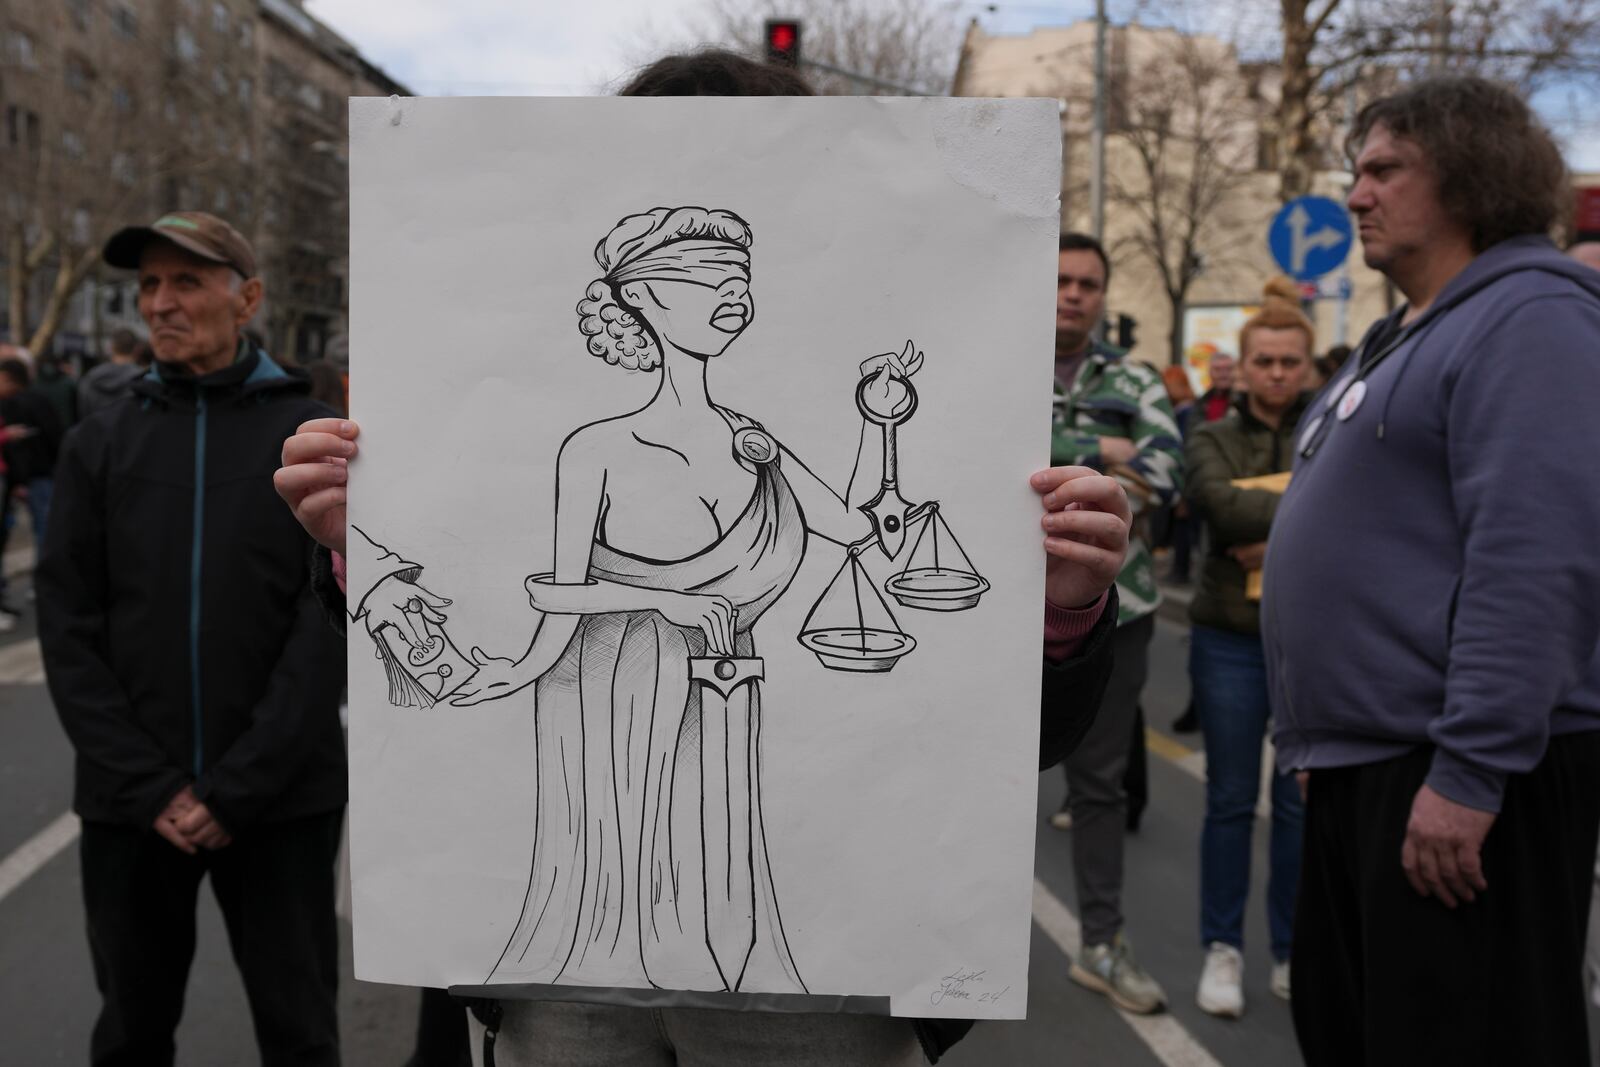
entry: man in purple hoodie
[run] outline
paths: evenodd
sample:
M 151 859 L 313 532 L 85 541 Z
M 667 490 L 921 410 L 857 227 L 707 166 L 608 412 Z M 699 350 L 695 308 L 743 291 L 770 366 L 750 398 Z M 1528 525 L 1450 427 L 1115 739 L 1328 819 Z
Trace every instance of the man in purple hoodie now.
M 1293 1001 L 1298 1040 L 1309 1065 L 1589 1063 L 1581 964 L 1600 807 L 1600 477 L 1600 275 L 1560 255 L 1546 236 L 1569 197 L 1561 154 L 1520 97 L 1480 78 L 1431 78 L 1363 109 L 1350 142 L 1356 176 L 1348 204 L 1358 219 L 1365 261 L 1395 283 L 1407 302 L 1377 325 L 1302 420 L 1292 483 L 1277 513 L 1266 562 L 1262 618 L 1280 771 L 1308 772 L 1303 874 L 1294 932 Z

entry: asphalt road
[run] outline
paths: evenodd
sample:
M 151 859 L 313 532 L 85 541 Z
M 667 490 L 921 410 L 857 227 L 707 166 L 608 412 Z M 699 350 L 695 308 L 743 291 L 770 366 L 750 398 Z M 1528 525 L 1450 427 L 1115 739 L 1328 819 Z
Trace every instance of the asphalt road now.
M 1183 1067 L 1292 1065 L 1299 1062 L 1287 1005 L 1269 994 L 1263 894 L 1266 824 L 1258 822 L 1254 887 L 1246 934 L 1246 1015 L 1236 1022 L 1204 1015 L 1193 1003 L 1203 955 L 1198 938 L 1198 840 L 1203 807 L 1203 763 L 1187 749 L 1198 744 L 1194 735 L 1174 737 L 1165 731 L 1187 700 L 1185 628 L 1163 618 L 1157 627 L 1144 703 L 1151 731 L 1151 802 L 1140 832 L 1128 841 L 1124 908 L 1130 937 L 1143 964 L 1167 988 L 1172 1010 L 1161 1016 L 1135 1020 L 1068 980 L 1069 954 L 1076 935 L 1068 837 L 1045 821 L 1061 799 L 1059 771 L 1040 776 L 1034 926 L 1027 1022 L 981 1024 L 944 1062 L 960 1067 L 1061 1063 Z M 78 863 L 70 818 L 71 753 L 42 684 L 30 611 L 21 629 L 0 637 L 0 1063 L 83 1063 L 97 1005 L 82 916 Z M 208 893 L 202 892 L 197 951 L 178 1045 L 180 1065 L 256 1063 L 247 1006 L 229 955 L 220 916 Z M 418 998 L 414 990 L 356 982 L 350 977 L 347 927 L 340 1009 L 346 1063 L 361 1067 L 400 1067 L 410 1052 Z

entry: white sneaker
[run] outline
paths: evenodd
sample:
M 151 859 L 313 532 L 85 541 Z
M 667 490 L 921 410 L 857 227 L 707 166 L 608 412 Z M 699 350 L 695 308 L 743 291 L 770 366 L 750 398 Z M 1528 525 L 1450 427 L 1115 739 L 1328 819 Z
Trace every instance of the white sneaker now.
M 1197 994 L 1197 1005 L 1211 1015 L 1235 1018 L 1242 1016 L 1244 1008 L 1242 988 L 1243 959 L 1240 950 L 1220 942 L 1213 942 L 1208 949 Z
M 1290 961 L 1274 962 L 1271 973 L 1270 990 L 1276 996 L 1286 1001 L 1291 999 L 1290 968 Z
M 1072 829 L 1073 822 L 1071 813 L 1063 809 L 1052 814 L 1049 818 L 1049 823 L 1055 829 L 1062 831 L 1068 831 Z

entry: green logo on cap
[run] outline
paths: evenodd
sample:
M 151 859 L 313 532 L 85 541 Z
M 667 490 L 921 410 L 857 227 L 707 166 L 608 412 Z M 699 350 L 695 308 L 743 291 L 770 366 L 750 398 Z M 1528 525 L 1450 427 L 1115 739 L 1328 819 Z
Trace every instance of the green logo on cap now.
M 197 230 L 201 227 L 192 221 L 173 215 L 168 215 L 156 221 L 152 227 L 171 227 L 192 230 Z

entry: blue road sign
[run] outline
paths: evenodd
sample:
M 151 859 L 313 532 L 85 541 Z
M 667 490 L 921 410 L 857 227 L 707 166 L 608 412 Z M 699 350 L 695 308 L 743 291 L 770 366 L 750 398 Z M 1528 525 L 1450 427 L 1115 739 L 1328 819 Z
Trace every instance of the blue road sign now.
M 1268 242 L 1271 253 L 1280 268 L 1296 280 L 1305 281 L 1314 279 L 1338 268 L 1348 256 L 1354 237 L 1353 227 L 1345 207 L 1332 199 L 1306 195 L 1289 202 L 1275 216 L 1269 228 Z

